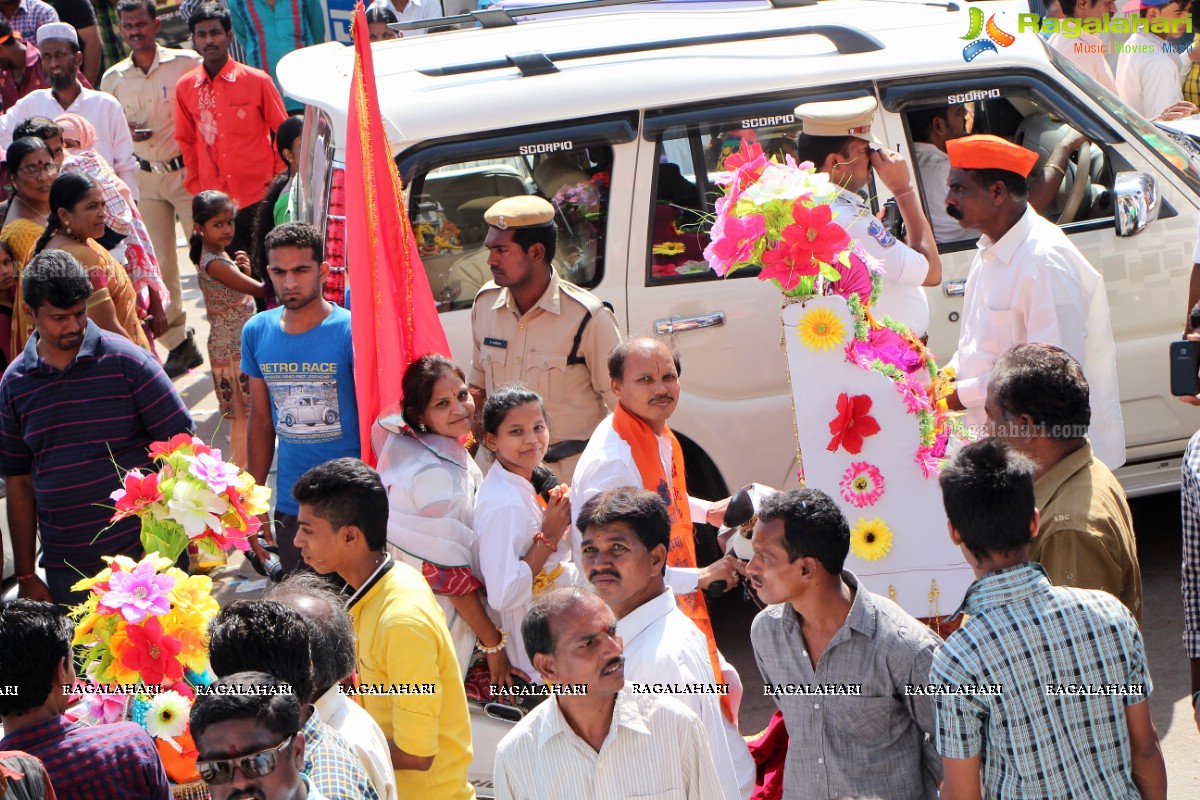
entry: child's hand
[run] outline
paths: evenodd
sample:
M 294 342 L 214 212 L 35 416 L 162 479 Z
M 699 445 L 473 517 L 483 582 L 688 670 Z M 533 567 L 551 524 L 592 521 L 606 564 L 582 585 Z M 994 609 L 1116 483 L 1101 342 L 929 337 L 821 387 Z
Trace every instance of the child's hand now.
M 244 251 L 239 250 L 234 255 L 235 264 L 244 274 L 249 275 L 251 274 L 251 266 L 248 254 Z
M 560 541 L 570 526 L 571 519 L 570 510 L 570 488 L 564 484 L 560 484 L 550 490 L 550 497 L 543 517 L 542 530 L 543 534 L 555 542 Z

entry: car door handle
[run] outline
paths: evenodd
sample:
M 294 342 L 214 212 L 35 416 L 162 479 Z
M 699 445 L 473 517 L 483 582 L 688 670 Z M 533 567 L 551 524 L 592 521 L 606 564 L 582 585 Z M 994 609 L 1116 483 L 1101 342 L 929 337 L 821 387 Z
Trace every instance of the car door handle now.
M 707 314 L 687 317 L 671 318 L 656 320 L 654 326 L 657 333 L 662 334 L 670 334 L 723 325 L 725 324 L 726 318 L 724 311 L 718 311 Z
M 943 292 L 946 297 L 962 297 L 965 293 L 965 289 L 966 279 L 947 280 L 943 284 Z

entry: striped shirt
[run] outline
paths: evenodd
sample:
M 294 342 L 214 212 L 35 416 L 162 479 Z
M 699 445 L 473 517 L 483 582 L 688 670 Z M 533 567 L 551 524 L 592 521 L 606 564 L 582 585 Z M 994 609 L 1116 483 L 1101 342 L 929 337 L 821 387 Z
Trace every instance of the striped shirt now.
M 324 723 L 314 706 L 312 714 L 303 727 L 305 743 L 303 772 L 309 779 L 313 788 L 329 800 L 379 800 L 379 796 L 357 756 L 339 733 Z
M 1184 455 L 1181 479 L 1181 518 L 1183 549 L 1181 586 L 1184 611 L 1184 644 L 1188 659 L 1200 659 L 1200 431 L 1192 436 Z
M 43 25 L 59 21 L 59 16 L 56 10 L 50 5 L 42 0 L 21 0 L 13 16 L 4 15 L 12 29 L 20 34 L 28 46 L 36 48 L 36 31 Z
M 1070 797 L 1139 798 L 1133 779 L 1125 707 L 1145 701 L 1152 690 L 1140 631 L 1132 615 L 1115 597 L 1104 591 L 1052 586 L 1040 564 L 1028 562 L 987 574 L 971 584 L 960 610 L 971 616 L 936 652 L 929 682 L 954 693 L 936 694 L 938 751 L 946 758 L 965 759 L 981 754 L 983 783 L 987 797 Z M 998 687 L 997 693 L 979 693 L 983 687 Z
M 58 716 L 29 727 L 0 739 L 0 750 L 20 750 L 41 759 L 59 800 L 170 800 L 171 792 L 168 780 L 153 740 L 139 725 L 129 722 L 88 726 Z
M 703 727 L 695 714 L 670 696 L 633 694 L 629 683 L 616 696 L 610 731 L 598 753 L 572 730 L 558 706 L 557 698 L 548 699 L 523 718 L 498 744 L 495 761 L 495 797 L 499 800 L 627 800 L 631 798 L 678 798 L 682 800 L 719 800 L 722 795 Z
M 43 361 L 37 353 L 38 334 L 34 334 L 0 380 L 0 475 L 32 475 L 45 563 L 47 568 L 72 568 L 87 576 L 103 568 L 101 556 L 140 553 L 140 521 L 134 517 L 108 527 L 112 511 L 111 493 L 122 486 L 121 474 L 130 469 L 151 467 L 148 445 L 193 428 L 188 410 L 154 357 L 124 338 L 105 332 L 90 320 L 77 358 L 61 372 Z

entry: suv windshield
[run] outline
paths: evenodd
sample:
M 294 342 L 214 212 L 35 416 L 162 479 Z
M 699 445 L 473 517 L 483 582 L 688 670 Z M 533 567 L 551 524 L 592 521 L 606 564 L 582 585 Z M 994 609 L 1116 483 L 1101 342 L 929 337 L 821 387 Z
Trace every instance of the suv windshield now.
M 1189 184 L 1193 191 L 1200 192 L 1200 156 L 1193 155 L 1195 148 L 1186 149 L 1167 131 L 1147 121 L 1089 76 L 1081 72 L 1062 54 L 1047 44 L 1045 48 L 1053 64 L 1087 94 L 1093 97 L 1143 143 L 1146 147 L 1160 156 Z

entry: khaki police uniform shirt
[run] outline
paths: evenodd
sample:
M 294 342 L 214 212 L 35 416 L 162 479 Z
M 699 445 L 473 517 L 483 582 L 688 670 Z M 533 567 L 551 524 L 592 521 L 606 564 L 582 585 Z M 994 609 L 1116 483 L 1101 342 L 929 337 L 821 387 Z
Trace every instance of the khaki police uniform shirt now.
M 469 384 L 484 388 L 489 395 L 508 383 L 522 382 L 542 397 L 548 414 L 552 442 L 589 439 L 597 424 L 608 415 L 608 409 L 617 407 L 607 369 L 607 355 L 622 339 L 614 314 L 589 292 L 559 278 L 552 271 L 550 283 L 542 297 L 522 317 L 509 290 L 489 282 L 476 296 L 472 310 L 473 351 Z M 567 365 L 574 339 L 589 309 L 593 313 L 582 335 L 577 353 L 586 363 Z
M 170 161 L 182 154 L 175 138 L 175 86 L 182 76 L 202 63 L 200 55 L 194 51 L 159 47 L 149 70 L 145 73 L 128 57 L 111 67 L 104 73 L 100 85 L 101 90 L 115 96 L 122 106 L 128 121 L 153 130 L 151 137 L 144 142 L 134 142 L 134 151 L 138 158 L 150 161 Z
M 925 256 L 895 238 L 872 212 L 863 199 L 856 193 L 841 189 L 830 205 L 835 213 L 834 221 L 845 228 L 853 240 L 861 244 L 868 253 L 881 262 L 884 270 L 880 299 L 873 312 L 877 318 L 887 315 L 906 325 L 919 337 L 928 331 L 929 313 L 928 301 L 922 286 L 928 275 L 928 262 Z
M 1121 485 L 1111 471 L 1094 455 L 1090 444 L 1086 444 L 1052 468 L 1035 483 L 1035 499 L 1041 514 L 1039 534 L 1033 541 L 1029 559 L 1041 563 L 1054 585 L 1103 590 L 1118 598 L 1140 622 L 1142 614 L 1142 587 L 1131 513 Z

